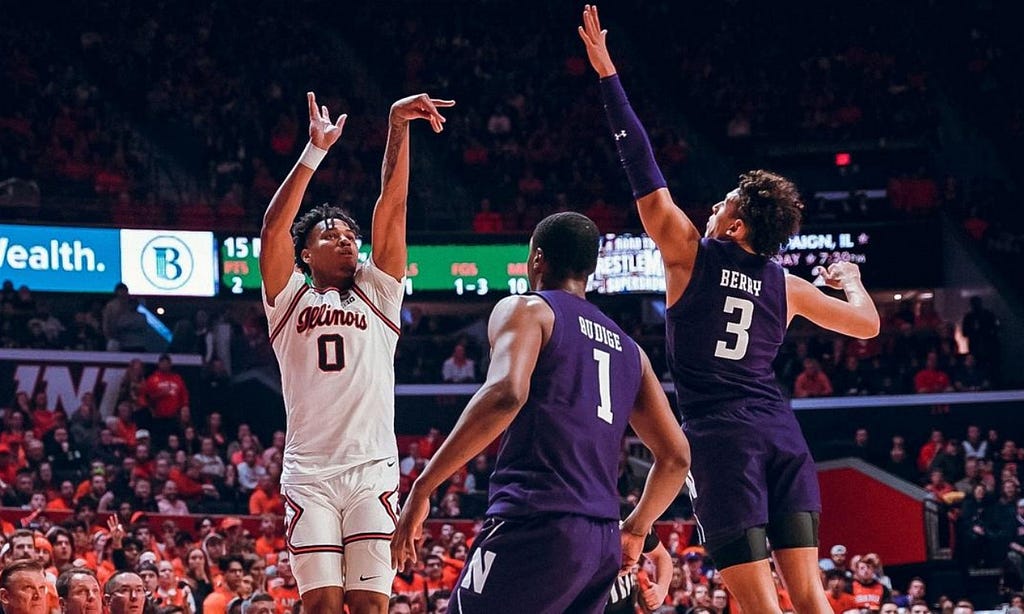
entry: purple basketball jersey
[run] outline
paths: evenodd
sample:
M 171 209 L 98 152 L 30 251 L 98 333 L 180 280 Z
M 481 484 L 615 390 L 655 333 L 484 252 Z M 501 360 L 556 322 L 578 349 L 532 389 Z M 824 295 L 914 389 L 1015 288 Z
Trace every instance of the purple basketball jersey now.
M 641 364 L 638 346 L 614 322 L 588 301 L 563 291 L 544 291 L 536 293 L 548 303 L 555 315 L 550 339 L 542 350 L 532 376 L 529 398 L 503 436 L 490 484 L 488 516 L 516 517 L 544 513 L 572 513 L 600 519 L 619 520 L 619 507 L 616 480 L 621 441 L 641 384 Z
M 700 242 L 691 281 L 679 301 L 668 308 L 666 318 L 668 359 L 677 394 L 678 407 L 684 418 L 700 416 L 745 404 L 781 403 L 782 398 L 775 379 L 772 364 L 784 337 L 787 324 L 787 305 L 784 272 L 780 265 L 766 258 L 748 253 L 734 242 L 703 238 Z

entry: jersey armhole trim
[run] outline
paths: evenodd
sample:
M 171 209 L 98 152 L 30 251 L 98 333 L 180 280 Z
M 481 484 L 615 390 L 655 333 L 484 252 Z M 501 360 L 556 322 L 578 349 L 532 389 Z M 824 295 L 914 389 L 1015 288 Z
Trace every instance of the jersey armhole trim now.
M 309 285 L 304 285 L 302 289 L 295 294 L 297 295 L 293 298 L 280 321 L 270 336 L 271 345 L 277 336 L 281 333 L 298 304 L 301 299 L 310 289 Z
M 401 328 L 389 319 L 369 298 L 359 287 L 360 286 L 354 284 L 352 287 L 353 292 L 370 307 L 371 311 L 381 319 L 396 335 L 401 336 Z

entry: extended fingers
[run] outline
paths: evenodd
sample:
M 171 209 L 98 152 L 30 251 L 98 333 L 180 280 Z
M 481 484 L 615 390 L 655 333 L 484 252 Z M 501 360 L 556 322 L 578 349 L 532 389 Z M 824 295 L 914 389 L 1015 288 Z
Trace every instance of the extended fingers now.
M 429 121 L 434 131 L 439 134 L 443 129 L 443 124 L 447 120 L 437 111 L 437 106 L 448 107 L 454 105 L 454 101 L 448 101 L 432 99 L 428 97 L 424 97 L 423 106 L 420 110 L 424 114 L 423 117 Z
M 308 102 L 310 121 L 320 119 L 319 113 L 317 105 L 315 98 L 315 94 L 312 92 L 307 92 L 307 100 Z

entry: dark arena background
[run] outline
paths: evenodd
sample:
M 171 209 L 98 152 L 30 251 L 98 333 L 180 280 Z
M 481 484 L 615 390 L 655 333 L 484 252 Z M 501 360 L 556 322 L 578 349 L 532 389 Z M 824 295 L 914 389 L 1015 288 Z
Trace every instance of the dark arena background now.
M 576 32 L 583 4 L 568 2 L 132 2 L 72 0 L 61 4 L 9 3 L 0 22 L 0 408 L 0 471 L 5 539 L 22 527 L 54 537 L 53 526 L 69 528 L 76 557 L 102 570 L 107 512 L 121 514 L 132 547 L 175 562 L 214 531 L 258 570 L 248 591 L 272 592 L 282 613 L 295 601 L 275 568 L 282 532 L 279 519 L 264 533 L 259 515 L 284 513 L 277 488 L 285 420 L 280 379 L 260 298 L 259 230 L 267 203 L 307 142 L 307 90 L 331 110 L 349 114 L 341 139 L 314 175 L 303 210 L 326 201 L 345 207 L 364 229 L 362 252 L 368 254 L 390 103 L 419 91 L 458 101 L 439 136 L 422 121 L 412 127 L 407 282 L 397 355 L 396 422 L 405 491 L 487 373 L 487 317 L 497 299 L 525 292 L 528 235 L 538 220 L 555 211 L 581 211 L 604 233 L 591 298 L 643 345 L 671 395 L 664 345 L 664 272 L 659 250 L 644 234 L 606 122 L 594 74 Z M 699 227 L 745 169 L 768 168 L 794 179 L 806 203 L 804 224 L 780 258 L 790 273 L 815 281 L 815 267 L 842 260 L 856 262 L 883 318 L 880 336 L 861 343 L 794 321 L 775 367 L 818 463 L 823 502 L 820 555 L 824 572 L 841 544 L 847 565 L 870 553 L 880 559 L 879 579 L 901 598 L 916 577 L 933 612 L 1003 611 L 1020 603 L 1024 518 L 1018 506 L 1024 432 L 1024 216 L 1020 205 L 1024 118 L 1019 25 L 999 2 L 654 1 L 600 4 L 610 49 L 675 198 Z M 484 509 L 493 446 L 436 492 L 425 546 L 457 570 Z M 702 601 L 695 584 L 721 582 L 696 540 L 689 499 L 684 491 L 656 527 L 679 568 L 661 612 L 684 612 Z M 163 352 L 186 384 L 178 431 L 153 438 L 145 392 Z M 651 463 L 647 449 L 631 436 L 624 444 L 618 488 L 625 508 L 635 503 Z M 430 593 L 452 588 L 448 568 L 442 578 L 425 573 Z M 411 611 L 444 611 L 422 593 Z M 195 578 L 183 564 L 173 571 L 185 582 Z

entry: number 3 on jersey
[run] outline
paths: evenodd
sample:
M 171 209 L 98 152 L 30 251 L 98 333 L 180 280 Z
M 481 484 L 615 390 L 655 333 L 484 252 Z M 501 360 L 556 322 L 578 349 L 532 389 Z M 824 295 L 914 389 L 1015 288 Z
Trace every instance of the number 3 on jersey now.
M 734 347 L 729 347 L 727 341 L 721 340 L 717 341 L 714 355 L 719 358 L 734 360 L 741 360 L 747 352 L 749 341 L 748 329 L 751 327 L 754 305 L 750 300 L 729 296 L 726 298 L 723 311 L 730 314 L 734 313 L 738 308 L 740 312 L 739 322 L 727 322 L 726 327 L 726 333 L 736 336 Z
M 321 370 L 327 372 L 337 372 L 345 368 L 344 344 L 344 340 L 342 336 L 338 334 L 324 334 L 317 337 L 318 365 Z

